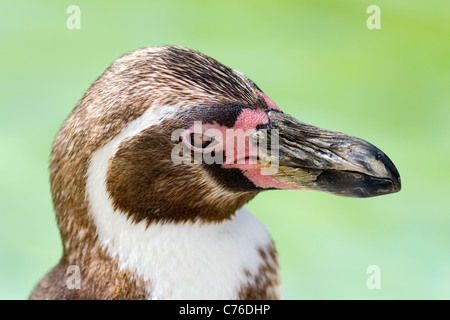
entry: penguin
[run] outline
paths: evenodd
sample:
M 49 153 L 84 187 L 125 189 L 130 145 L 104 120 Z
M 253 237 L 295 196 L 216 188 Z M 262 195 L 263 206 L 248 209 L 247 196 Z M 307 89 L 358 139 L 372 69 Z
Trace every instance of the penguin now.
M 53 299 L 282 299 L 279 258 L 273 240 L 263 224 L 242 206 L 262 191 L 280 189 L 322 191 L 342 196 L 369 197 L 398 192 L 401 187 L 400 176 L 392 161 L 379 149 L 362 139 L 306 124 L 285 113 L 247 76 L 200 52 L 179 46 L 162 46 L 138 49 L 119 58 L 93 83 L 63 124 L 53 143 L 50 165 L 50 177 L 53 202 L 63 247 L 62 257 L 58 264 L 43 277 L 30 295 L 31 300 Z

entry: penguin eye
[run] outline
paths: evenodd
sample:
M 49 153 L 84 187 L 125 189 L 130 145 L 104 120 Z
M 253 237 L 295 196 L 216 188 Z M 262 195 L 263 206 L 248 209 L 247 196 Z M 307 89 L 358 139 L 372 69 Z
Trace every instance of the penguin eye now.
M 209 146 L 214 140 L 213 138 L 200 133 L 191 133 L 190 138 L 191 143 L 194 147 L 203 149 Z

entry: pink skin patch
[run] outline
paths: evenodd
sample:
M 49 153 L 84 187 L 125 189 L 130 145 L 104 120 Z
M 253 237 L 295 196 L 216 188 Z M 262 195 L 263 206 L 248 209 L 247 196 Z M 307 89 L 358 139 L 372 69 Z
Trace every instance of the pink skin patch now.
M 261 174 L 261 169 L 250 168 L 248 169 L 243 169 L 243 174 L 258 187 L 266 189 L 267 188 L 274 188 L 279 189 L 294 190 L 299 189 L 298 187 L 283 183 L 272 176 L 268 174 L 266 175 Z
M 194 133 L 199 135 L 199 141 L 201 142 L 201 135 L 203 134 L 207 141 L 212 141 L 207 147 L 203 148 L 191 145 L 191 149 L 199 153 L 209 153 L 212 151 L 220 151 L 224 150 L 225 157 L 225 161 L 222 165 L 223 168 L 239 168 L 247 178 L 256 186 L 261 188 L 292 189 L 298 189 L 300 188 L 279 181 L 274 176 L 264 172 L 264 168 L 261 168 L 261 164 L 256 163 L 259 153 L 257 146 L 250 142 L 249 137 L 255 132 L 258 125 L 269 124 L 269 119 L 267 115 L 263 110 L 256 109 L 244 109 L 238 117 L 233 128 L 222 126 L 216 123 L 210 124 L 194 123 L 194 125 L 183 133 L 181 135 L 185 143 L 189 145 L 188 136 Z M 263 93 L 259 92 L 271 108 L 278 110 L 280 109 Z
M 246 165 L 251 165 L 251 158 L 256 159 L 258 156 L 258 148 L 252 143 L 249 140 L 250 135 L 254 133 L 258 125 L 268 124 L 269 120 L 267 115 L 264 111 L 260 110 L 244 109 L 237 119 L 233 128 L 228 132 L 233 133 L 227 135 L 225 152 L 226 156 L 226 161 L 224 167 L 228 165 Z M 244 167 L 240 167 L 242 170 Z
M 281 111 L 281 109 L 265 94 L 259 90 L 256 89 L 257 94 L 262 97 L 270 109 L 274 110 Z
M 234 155 L 232 163 L 229 160 L 229 149 L 226 150 L 227 160 L 223 167 L 226 168 L 239 168 L 248 179 L 254 183 L 256 187 L 265 188 L 290 189 L 298 189 L 297 187 L 286 184 L 278 180 L 270 174 L 262 174 L 262 169 L 258 168 L 256 164 L 251 163 L 250 158 L 256 159 L 258 156 L 258 147 L 249 141 L 249 136 L 256 131 L 256 126 L 264 124 L 268 124 L 269 120 L 265 112 L 258 110 L 246 109 L 241 112 L 233 128 L 237 133 L 239 129 L 245 130 L 245 136 L 238 136 L 238 139 L 245 139 L 245 147 L 241 149 L 238 143 L 230 153 Z M 274 106 L 279 109 L 266 95 L 259 91 L 263 96 L 270 108 L 271 106 L 269 102 Z
M 289 185 L 278 180 L 273 176 L 269 174 L 263 174 L 262 169 L 258 167 L 258 164 L 252 163 L 251 158 L 254 163 L 259 154 L 257 146 L 249 141 L 249 136 L 255 132 L 258 125 L 267 124 L 269 123 L 269 119 L 264 111 L 260 110 L 244 109 L 237 119 L 233 129 L 238 142 L 241 138 L 246 143 L 234 143 L 234 148 L 230 149 L 226 149 L 227 160 L 223 166 L 225 168 L 239 168 L 245 176 L 257 187 L 265 189 L 269 188 L 284 189 L 298 189 L 297 187 Z M 275 103 L 271 102 L 276 108 L 278 108 Z M 271 100 L 266 96 L 269 101 Z
M 200 122 L 194 122 L 194 125 L 180 135 L 188 146 L 197 153 L 208 153 L 212 151 L 220 151 L 225 150 L 225 158 L 224 167 L 234 167 L 234 165 L 243 165 L 251 163 L 250 158 L 258 158 L 258 147 L 249 141 L 249 137 L 255 132 L 258 125 L 268 124 L 269 120 L 267 114 L 262 110 L 244 109 L 238 117 L 233 128 L 229 128 L 225 126 L 221 126 L 217 123 L 209 124 L 203 124 Z M 213 142 L 205 148 L 198 147 L 189 142 L 189 136 L 194 133 L 199 136 L 204 135 L 206 139 Z

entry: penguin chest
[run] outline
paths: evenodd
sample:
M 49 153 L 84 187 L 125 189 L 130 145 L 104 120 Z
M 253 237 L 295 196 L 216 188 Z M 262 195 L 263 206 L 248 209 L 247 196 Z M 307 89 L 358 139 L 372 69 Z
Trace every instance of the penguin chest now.
M 277 256 L 270 236 L 262 224 L 246 210 L 240 209 L 232 220 L 218 224 L 191 223 L 173 224 L 155 224 L 147 227 L 143 224 L 128 225 L 117 237 L 105 243 L 111 257 L 118 258 L 120 269 L 131 271 L 148 284 L 146 290 L 150 299 L 236 299 L 252 297 L 279 297 L 280 284 L 279 280 Z

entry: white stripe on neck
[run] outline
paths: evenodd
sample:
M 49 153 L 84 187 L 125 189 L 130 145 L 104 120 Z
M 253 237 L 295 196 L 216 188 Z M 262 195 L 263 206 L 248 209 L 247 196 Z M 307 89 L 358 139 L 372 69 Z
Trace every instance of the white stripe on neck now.
M 154 110 L 148 110 L 140 117 L 132 122 L 116 137 L 93 154 L 87 173 L 87 195 L 90 205 L 90 214 L 94 220 L 101 245 L 105 247 L 112 258 L 117 257 L 121 270 L 128 270 L 135 273 L 144 281 L 149 281 L 150 286 L 146 289 L 152 299 L 236 299 L 240 285 L 246 285 L 249 279 L 244 270 L 248 271 L 251 275 L 256 275 L 262 260 L 257 248 L 263 248 L 271 243 L 271 238 L 263 225 L 245 209 L 240 209 L 231 220 L 219 224 L 189 223 L 154 223 L 147 227 L 145 220 L 133 225 L 123 212 L 115 211 L 109 194 L 106 188 L 106 178 L 109 162 L 122 141 L 137 134 L 148 127 L 160 123 L 163 119 L 171 116 L 179 110 L 178 106 L 167 106 Z

